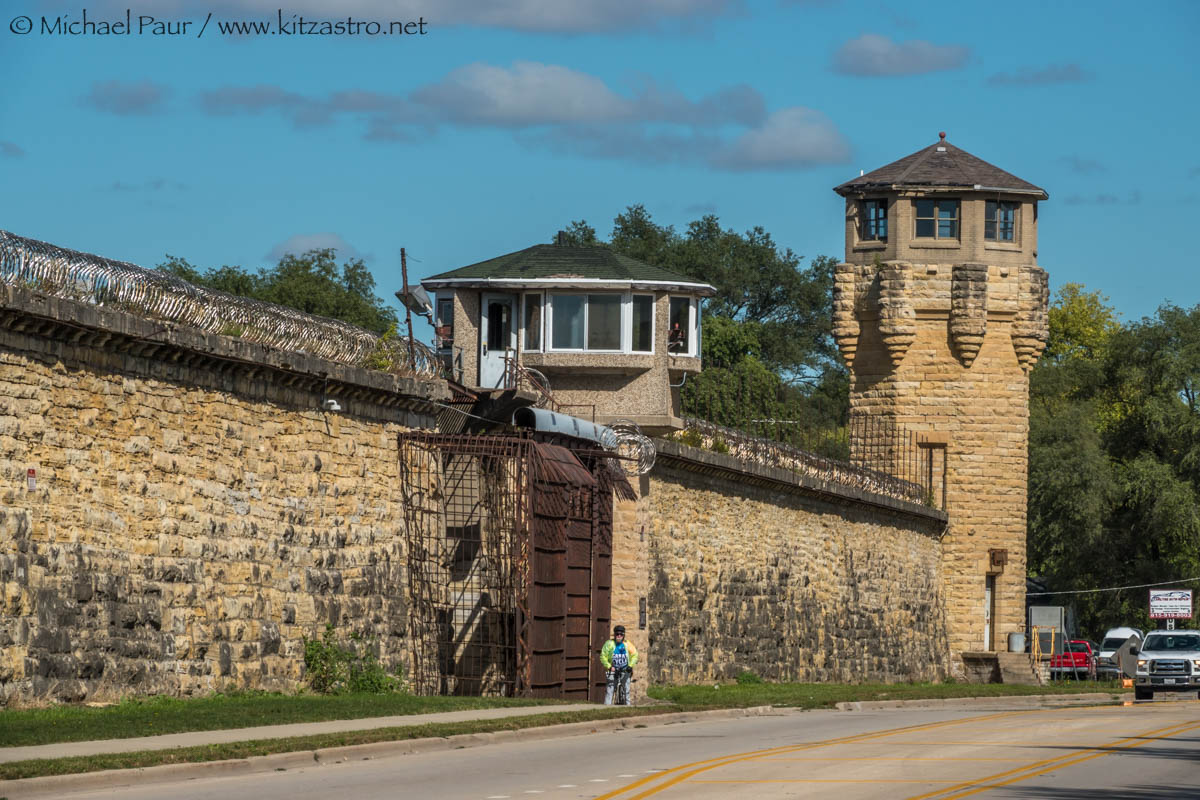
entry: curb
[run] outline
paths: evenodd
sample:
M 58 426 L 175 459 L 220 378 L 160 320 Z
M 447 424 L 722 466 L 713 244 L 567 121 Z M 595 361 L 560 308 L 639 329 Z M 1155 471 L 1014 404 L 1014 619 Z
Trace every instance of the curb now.
M 758 716 L 790 711 L 767 706 L 675 713 L 561 724 L 519 730 L 455 735 L 450 737 L 400 740 L 218 761 L 165 765 L 154 767 L 114 770 L 12 780 L 0 783 L 0 794 L 11 800 L 53 796 L 67 792 L 112 789 L 135 784 L 141 787 L 147 784 L 284 770 L 406 755 L 470 748 L 508 742 L 535 741 L 646 727 L 676 724 L 705 720 Z
M 917 708 L 947 708 L 968 707 L 977 708 L 981 706 L 1000 705 L 1010 706 L 1015 703 L 1027 707 L 1049 707 L 1101 703 L 1128 700 L 1132 699 L 1132 694 L 1123 692 L 1100 692 L 1081 694 L 1055 694 L 965 698 L 926 699 L 883 701 L 857 701 L 837 703 L 835 707 L 838 711 L 860 711 Z

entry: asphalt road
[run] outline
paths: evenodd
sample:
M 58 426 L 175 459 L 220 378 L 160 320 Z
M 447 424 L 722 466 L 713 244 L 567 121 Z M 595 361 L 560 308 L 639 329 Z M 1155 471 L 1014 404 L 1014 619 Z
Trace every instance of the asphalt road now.
M 1104 707 L 959 711 L 909 709 L 869 712 L 808 712 L 641 728 L 548 741 L 508 743 L 462 750 L 390 757 L 245 775 L 150 783 L 151 773 L 129 785 L 63 795 L 74 800 L 97 798 L 199 800 L 370 800 L 377 798 L 444 798 L 448 800 L 513 800 L 521 798 L 612 800 L 706 800 L 710 798 L 805 798 L 931 800 L 972 797 L 1001 798 L 1177 800 L 1200 797 L 1200 702 L 1193 700 Z

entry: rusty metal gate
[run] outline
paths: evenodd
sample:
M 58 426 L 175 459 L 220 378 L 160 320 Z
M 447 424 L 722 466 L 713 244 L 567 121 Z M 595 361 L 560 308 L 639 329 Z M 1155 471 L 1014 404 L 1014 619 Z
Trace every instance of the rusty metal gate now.
M 611 600 L 612 492 L 584 467 L 574 454 L 562 447 L 543 444 L 538 448 L 545 456 L 538 463 L 533 484 L 533 565 L 529 612 L 532 667 L 529 686 L 531 696 L 603 700 L 604 682 L 596 654 L 607 637 Z M 604 508 L 608 509 L 606 526 L 599 517 Z M 553 463 L 555 470 L 541 468 Z
M 609 468 L 603 453 L 518 436 L 456 435 L 412 433 L 398 437 L 404 499 L 411 686 L 417 694 L 509 695 L 602 700 L 605 684 L 597 653 L 607 637 L 611 602 L 613 489 L 633 494 L 626 483 Z

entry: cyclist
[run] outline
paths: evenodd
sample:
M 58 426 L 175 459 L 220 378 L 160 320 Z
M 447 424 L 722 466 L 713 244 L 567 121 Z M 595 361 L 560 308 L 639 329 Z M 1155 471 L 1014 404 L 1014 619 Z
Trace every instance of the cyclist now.
M 613 705 L 614 691 L 628 705 L 630 701 L 629 690 L 633 666 L 637 664 L 638 654 L 633 645 L 625 641 L 625 627 L 617 624 L 613 630 L 613 636 L 603 646 L 599 657 L 607 674 L 605 705 Z

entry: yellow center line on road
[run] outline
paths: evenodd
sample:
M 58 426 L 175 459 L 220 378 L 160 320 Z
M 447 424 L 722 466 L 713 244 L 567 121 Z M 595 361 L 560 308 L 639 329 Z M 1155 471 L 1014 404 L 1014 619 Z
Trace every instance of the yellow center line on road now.
M 656 773 L 596 798 L 594 800 L 610 800 L 669 776 L 674 776 L 660 785 L 652 787 L 626 800 L 640 800 L 665 790 L 703 772 L 731 764 L 822 747 L 856 743 L 874 739 L 958 725 L 963 725 L 1007 718 L 1012 716 L 1047 713 L 1058 709 L 1036 709 L 1004 712 L 983 716 L 914 725 L 862 734 L 723 756 L 690 763 Z
M 708 784 L 810 784 L 814 783 L 861 784 L 878 784 L 911 783 L 925 784 L 956 783 L 952 780 L 924 779 L 901 779 L 881 778 L 879 779 L 756 779 L 734 780 L 701 779 L 688 781 L 687 785 Z
M 995 741 L 968 740 L 964 739 L 951 741 L 923 741 L 913 742 L 907 741 L 896 743 L 909 746 L 918 747 L 972 746 L 1003 747 L 1029 748 L 1062 747 L 1062 740 L 1047 742 Z M 1108 745 L 1101 743 L 1094 746 L 1101 747 Z M 1078 745 L 1082 748 L 1086 745 Z
M 1049 759 L 1031 763 L 1025 766 L 975 780 L 963 782 L 956 786 L 907 798 L 906 800 L 954 800 L 1042 775 L 1062 767 L 1071 766 L 1118 752 L 1139 747 L 1153 740 L 1166 738 L 1200 727 L 1200 723 L 1188 722 L 1173 725 L 1117 740 L 1105 745 L 1091 747 Z
M 767 762 L 870 762 L 881 761 L 928 762 L 1020 762 L 1025 760 L 1018 758 L 990 758 L 986 757 L 974 758 L 957 758 L 953 757 L 937 758 L 916 758 L 901 756 L 894 756 L 890 757 L 765 757 L 760 760 Z

